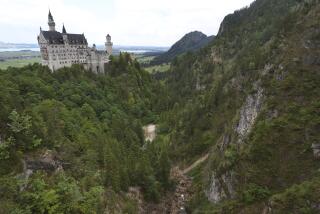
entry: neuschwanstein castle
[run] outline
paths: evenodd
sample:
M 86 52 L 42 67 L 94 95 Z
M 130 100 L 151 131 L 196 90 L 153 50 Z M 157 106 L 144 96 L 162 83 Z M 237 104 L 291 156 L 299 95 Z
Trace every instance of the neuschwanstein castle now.
M 84 34 L 73 34 L 67 33 L 65 26 L 63 24 L 62 33 L 58 32 L 55 28 L 55 24 L 54 20 L 50 11 L 49 10 L 48 19 L 49 31 L 45 31 L 40 28 L 40 33 L 38 37 L 38 42 L 42 58 L 42 64 L 47 66 L 53 71 L 63 67 L 69 67 L 73 64 L 82 64 L 87 69 L 97 73 L 103 73 L 105 68 L 105 64 L 109 62 L 109 57 L 112 53 L 112 46 L 111 37 L 109 34 L 106 36 L 105 51 L 101 51 L 97 50 L 94 44 L 92 48 L 88 46 L 88 44 Z

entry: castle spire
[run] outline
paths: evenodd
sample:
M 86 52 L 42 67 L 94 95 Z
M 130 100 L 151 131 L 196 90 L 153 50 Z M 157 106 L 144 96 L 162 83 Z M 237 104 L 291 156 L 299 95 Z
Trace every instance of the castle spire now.
M 50 9 L 49 10 L 48 19 L 49 31 L 55 31 L 55 23 L 52 15 Z
M 52 20 L 53 22 L 53 18 L 50 10 L 49 8 L 48 20 Z
M 65 34 L 67 33 L 65 27 L 63 23 L 62 33 Z

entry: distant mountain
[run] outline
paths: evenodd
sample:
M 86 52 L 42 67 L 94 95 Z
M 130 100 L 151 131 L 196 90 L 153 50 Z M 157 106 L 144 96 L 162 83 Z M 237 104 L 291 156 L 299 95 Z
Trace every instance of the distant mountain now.
M 189 33 L 184 36 L 170 48 L 167 52 L 162 54 L 154 59 L 152 62 L 154 64 L 159 64 L 171 61 L 173 59 L 177 56 L 183 53 L 190 51 L 196 51 L 205 46 L 214 39 L 215 36 L 208 36 L 198 31 L 194 31 Z
M 169 49 L 169 47 L 165 47 L 149 46 L 131 46 L 119 45 L 115 45 L 113 48 L 113 54 L 117 55 L 118 54 L 121 52 L 125 52 L 139 54 L 144 54 L 157 55 L 161 54 L 165 52 Z

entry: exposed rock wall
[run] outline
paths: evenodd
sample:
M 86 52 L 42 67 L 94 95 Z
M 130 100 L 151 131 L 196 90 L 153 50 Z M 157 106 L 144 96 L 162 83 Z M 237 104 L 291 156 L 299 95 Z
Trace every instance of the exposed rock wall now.
M 221 139 L 219 143 L 221 150 L 222 154 L 229 143 L 236 143 L 241 144 L 245 139 L 248 135 L 252 129 L 261 110 L 263 102 L 263 90 L 257 82 L 253 86 L 255 93 L 248 95 L 243 105 L 240 110 L 239 120 L 236 126 L 233 131 L 236 133 L 236 138 L 232 140 L 228 134 L 224 134 Z M 234 176 L 232 170 L 227 170 L 224 174 L 220 174 L 214 171 L 211 175 L 209 181 L 209 186 L 205 192 L 206 196 L 210 202 L 217 203 L 225 198 L 233 198 L 235 194 L 235 187 L 236 181 Z
M 220 201 L 224 198 L 229 198 L 233 196 L 234 194 L 233 181 L 233 177 L 232 172 L 228 172 L 219 177 L 214 174 L 211 177 L 211 182 L 208 190 L 205 192 L 208 199 L 210 201 L 214 203 L 216 203 Z
M 43 152 L 40 157 L 33 158 L 31 157 L 27 157 L 25 161 L 26 163 L 26 169 L 29 170 L 35 171 L 40 170 L 49 171 L 47 172 L 52 172 L 56 171 L 63 170 L 62 164 L 58 159 L 53 153 L 51 150 L 47 150 Z
M 240 111 L 240 118 L 236 128 L 236 131 L 238 135 L 238 143 L 242 143 L 244 139 L 250 132 L 257 118 L 261 108 L 263 97 L 263 90 L 262 88 L 258 86 L 256 90 L 256 93 L 252 95 L 248 95 L 244 105 L 242 107 Z
M 17 175 L 17 178 L 21 180 L 20 191 L 23 191 L 27 184 L 30 176 L 35 172 L 41 170 L 48 172 L 57 172 L 63 170 L 62 162 L 61 162 L 51 150 L 44 150 L 40 155 L 32 156 L 26 156 L 23 160 L 22 158 L 23 171 L 21 174 Z

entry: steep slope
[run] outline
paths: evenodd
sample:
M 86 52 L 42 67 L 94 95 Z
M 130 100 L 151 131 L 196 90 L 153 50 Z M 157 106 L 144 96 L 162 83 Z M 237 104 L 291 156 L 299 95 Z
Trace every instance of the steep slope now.
M 168 109 L 172 109 L 162 116 L 165 120 L 161 126 L 170 137 L 172 144 L 172 157 L 182 164 L 189 163 L 197 157 L 210 151 L 210 156 L 206 166 L 195 176 L 194 187 L 198 192 L 190 203 L 189 210 L 198 213 L 315 213 L 319 212 L 319 162 L 314 156 L 318 152 L 320 121 L 319 113 L 320 81 L 319 70 L 320 38 L 319 23 L 320 5 L 318 0 L 257 0 L 251 6 L 226 17 L 221 25 L 219 33 L 212 44 L 195 56 L 188 54 L 174 61 L 168 79 L 171 100 Z M 291 200 L 298 200 L 299 204 L 294 204 Z M 204 202 L 206 197 L 209 202 Z
M 188 53 L 174 60 L 165 81 L 156 82 L 127 54 L 112 59 L 106 76 L 87 73 L 80 67 L 65 68 L 53 74 L 46 68 L 37 64 L 19 69 L 15 68 L 0 71 L 1 84 L 0 99 L 0 213 L 142 213 L 163 212 L 164 208 L 177 211 L 187 204 L 186 198 L 192 197 L 187 206 L 187 211 L 191 213 L 253 213 L 319 213 L 320 189 L 320 110 L 320 57 L 320 0 L 257 0 L 252 5 L 226 17 L 215 40 L 196 54 Z M 141 124 L 147 124 L 157 122 L 157 138 L 145 147 Z M 170 160 L 186 172 L 176 171 L 176 190 L 170 179 Z M 171 205 L 168 207 L 156 205 L 159 201 Z
M 155 58 L 152 62 L 152 64 L 157 64 L 166 63 L 172 60 L 177 56 L 183 53 L 185 53 L 189 51 L 196 51 L 205 46 L 214 39 L 214 36 L 207 36 L 201 32 L 197 31 L 194 31 L 189 33 L 184 36 L 178 41 L 166 52 Z
M 0 71 L 1 86 L 0 97 L 0 213 L 86 213 L 137 213 L 137 203 L 125 192 L 137 188 L 141 190 L 141 195 L 146 202 L 157 201 L 169 186 L 168 182 L 170 166 L 166 153 L 166 147 L 160 144 L 156 148 L 144 147 L 144 139 L 141 125 L 154 121 L 157 101 L 157 96 L 161 95 L 160 86 L 126 53 L 113 58 L 108 68 L 108 75 L 94 74 L 85 70 L 80 65 L 61 69 L 53 73 L 47 67 L 36 64 L 20 68 L 10 68 Z

